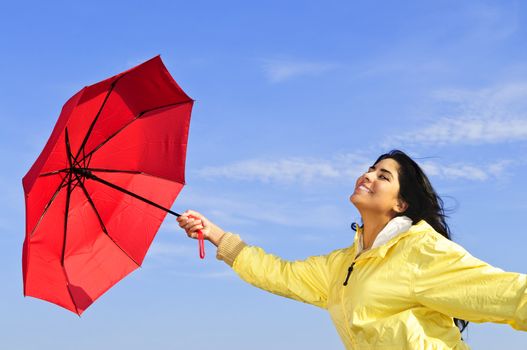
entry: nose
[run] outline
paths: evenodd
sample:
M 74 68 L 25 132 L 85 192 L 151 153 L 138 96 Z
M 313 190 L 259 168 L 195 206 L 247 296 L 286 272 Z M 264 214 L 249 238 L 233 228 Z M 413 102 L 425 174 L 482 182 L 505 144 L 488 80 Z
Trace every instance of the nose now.
M 363 176 L 365 181 L 371 183 L 374 176 L 374 173 L 372 172 L 366 172 Z

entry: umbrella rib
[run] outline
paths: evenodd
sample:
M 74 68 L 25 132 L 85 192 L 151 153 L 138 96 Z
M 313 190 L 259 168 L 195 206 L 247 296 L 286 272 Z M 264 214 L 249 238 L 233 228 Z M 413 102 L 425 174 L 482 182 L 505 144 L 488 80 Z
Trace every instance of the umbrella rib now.
M 130 170 L 124 170 L 112 169 L 92 168 L 85 168 L 86 170 L 91 171 L 99 172 L 116 173 L 125 173 L 130 174 L 145 175 L 149 175 L 145 173 L 140 171 Z
M 65 133 L 65 141 L 66 151 L 68 159 L 69 167 L 70 165 L 69 171 L 70 169 L 70 172 L 73 167 L 73 163 L 75 160 L 72 155 L 71 149 L 69 141 L 69 136 L 67 127 L 66 126 Z
M 62 188 L 64 187 L 64 183 L 67 177 L 68 176 L 65 176 L 48 202 L 45 207 L 42 214 L 30 234 L 30 237 L 32 237 L 48 210 L 51 205 L 52 204 Z
M 114 189 L 129 195 L 146 203 L 164 211 L 178 217 L 181 215 L 177 213 L 154 202 L 133 192 L 126 190 L 126 189 L 105 180 L 96 176 L 91 173 L 87 176 L 87 177 Z
M 127 123 L 121 128 L 108 137 L 107 139 L 103 141 L 91 151 L 89 153 L 85 154 L 83 158 L 79 161 L 81 162 L 87 158 L 88 157 L 89 157 L 98 150 L 105 144 L 112 139 L 118 134 L 124 130 L 127 127 L 134 121 L 140 117 L 140 114 L 133 119 Z
M 77 159 L 83 150 L 90 135 L 95 125 L 95 124 L 99 117 L 111 93 L 114 89 L 116 84 L 124 75 L 122 75 L 112 82 L 111 86 L 107 93 L 103 102 L 100 107 L 87 132 L 80 147 L 77 152 L 75 159 Z
M 52 196 L 50 200 L 46 205 L 44 209 L 42 214 L 30 234 L 30 237 L 32 237 L 46 213 L 49 208 L 57 196 L 60 191 L 64 186 L 65 180 L 68 179 L 68 186 L 72 185 L 71 184 L 71 177 L 68 172 L 68 175 L 63 178 L 57 189 Z M 66 127 L 65 135 L 65 139 L 67 155 L 68 155 L 68 160 L 71 167 L 71 152 L 69 144 L 69 140 L 68 131 Z M 61 171 L 64 170 L 64 169 L 61 169 Z
M 42 177 L 54 175 L 61 173 L 67 172 L 70 170 L 67 168 L 63 168 L 65 169 L 61 169 L 54 171 L 43 173 L 40 174 L 39 177 Z
M 184 102 L 179 102 L 165 105 L 150 109 L 141 112 L 118 130 L 111 135 L 92 150 L 83 156 L 84 157 L 78 161 L 81 162 L 85 159 L 93 155 L 97 151 L 104 145 L 120 133 L 136 120 L 140 118 L 147 113 L 154 111 L 154 110 L 169 107 L 174 107 L 188 103 L 191 103 L 191 101 L 186 101 Z
M 72 179 L 71 178 L 71 174 L 68 174 L 68 179 L 66 199 L 64 219 L 63 243 L 62 247 L 61 258 L 61 265 L 66 281 L 66 286 L 72 302 L 75 308 L 75 312 L 79 315 L 79 311 L 70 288 L 70 283 L 68 275 L 66 271 L 64 263 L 65 255 L 65 251 L 67 239 L 68 222 L 69 210 L 71 194 L 72 189 L 71 188 Z
M 174 107 L 188 103 L 190 103 L 193 101 L 191 100 L 186 100 L 188 101 L 169 103 L 171 104 L 167 104 L 149 109 L 143 111 L 137 116 L 139 117 L 145 114 L 153 111 L 159 109 L 161 109 L 169 107 Z
M 64 217 L 64 229 L 63 242 L 61 256 L 61 266 L 65 267 L 64 266 L 64 261 L 66 242 L 67 234 L 68 218 L 70 202 L 72 188 L 71 190 L 71 175 L 70 175 L 68 180 L 66 196 L 65 212 Z
M 93 210 L 98 220 L 102 230 L 111 241 L 129 258 L 140 268 L 140 264 L 132 257 L 113 239 L 108 232 L 100 215 L 95 205 L 84 184 L 80 180 L 79 175 L 75 173 L 74 175 L 75 175 L 85 196 Z
M 113 173 L 121 173 L 128 174 L 143 175 L 163 180 L 168 181 L 174 182 L 174 180 L 168 179 L 164 177 L 159 176 L 150 174 L 142 171 L 128 170 L 112 169 L 92 168 L 85 168 L 85 170 L 90 171 L 100 172 Z

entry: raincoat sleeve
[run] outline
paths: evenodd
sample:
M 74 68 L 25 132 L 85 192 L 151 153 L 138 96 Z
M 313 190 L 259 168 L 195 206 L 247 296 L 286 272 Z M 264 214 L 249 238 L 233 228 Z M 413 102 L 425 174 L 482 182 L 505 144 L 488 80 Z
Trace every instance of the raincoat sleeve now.
M 437 234 L 433 239 L 427 239 L 424 243 L 413 245 L 418 251 L 411 255 L 410 259 L 416 271 L 413 289 L 416 300 L 422 305 L 436 310 L 449 316 L 477 323 L 490 322 L 509 324 L 515 329 L 522 330 L 527 330 L 527 275 L 518 273 L 507 272 L 492 266 L 472 256 L 465 250 L 455 243 Z
M 275 294 L 317 306 L 326 309 L 329 287 L 329 262 L 333 253 L 327 256 L 314 256 L 301 261 L 287 261 L 268 253 L 258 247 L 243 245 L 240 250 L 240 245 L 235 243 L 236 236 L 226 236 L 220 243 L 217 254 L 218 258 L 227 262 L 233 261 L 232 266 L 235 272 L 245 281 L 257 287 Z M 232 254 L 226 249 L 227 245 L 234 247 L 236 257 L 232 260 Z

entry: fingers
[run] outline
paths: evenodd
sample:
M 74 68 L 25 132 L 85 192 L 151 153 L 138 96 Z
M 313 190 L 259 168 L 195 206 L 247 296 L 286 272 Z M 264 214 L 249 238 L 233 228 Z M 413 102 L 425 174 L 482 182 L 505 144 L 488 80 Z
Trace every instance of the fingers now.
M 193 237 L 196 236 L 197 238 L 197 232 L 201 230 L 203 230 L 204 227 L 201 221 L 197 220 L 193 220 L 195 221 L 191 221 L 185 226 L 185 230 L 189 236 Z
M 191 210 L 187 210 L 187 211 L 178 217 L 177 219 L 179 226 L 185 230 L 188 237 L 196 239 L 200 230 L 205 234 L 207 233 L 205 221 L 206 219 L 199 213 Z
M 178 217 L 177 220 L 179 224 L 180 227 L 186 230 L 193 228 L 194 225 L 200 224 L 203 226 L 204 223 L 202 218 L 189 214 L 186 211 L 185 213 Z
M 200 213 L 196 211 L 192 210 L 187 210 L 180 216 L 187 217 L 194 217 L 196 219 L 204 219 L 204 216 Z

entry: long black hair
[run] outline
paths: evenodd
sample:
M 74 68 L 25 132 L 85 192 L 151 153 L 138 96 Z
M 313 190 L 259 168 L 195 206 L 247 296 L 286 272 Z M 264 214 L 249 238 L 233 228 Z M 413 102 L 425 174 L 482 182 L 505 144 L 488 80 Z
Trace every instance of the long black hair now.
M 445 213 L 443 200 L 437 194 L 424 172 L 416 162 L 406 154 L 399 150 L 393 150 L 382 155 L 373 163 L 376 164 L 384 159 L 393 159 L 398 163 L 399 167 L 398 171 L 400 188 L 399 193 L 399 198 L 408 204 L 407 210 L 399 214 L 411 218 L 414 225 L 421 220 L 425 220 L 429 224 L 439 233 L 451 241 L 451 232 L 446 220 L 447 216 Z M 469 322 L 464 320 L 454 318 L 454 322 L 461 332 L 465 330 Z

